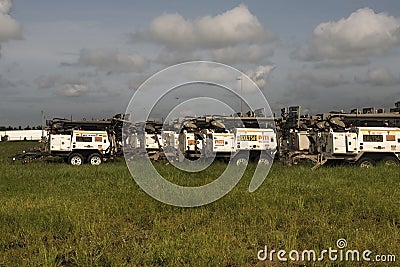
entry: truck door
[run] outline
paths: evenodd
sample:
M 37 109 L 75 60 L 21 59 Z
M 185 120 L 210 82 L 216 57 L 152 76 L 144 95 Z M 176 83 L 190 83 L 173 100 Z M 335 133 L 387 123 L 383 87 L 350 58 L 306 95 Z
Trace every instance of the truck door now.
M 333 133 L 333 152 L 331 153 L 338 154 L 345 154 L 347 151 L 347 146 L 345 133 Z
M 50 140 L 50 149 L 53 151 L 71 151 L 71 136 L 69 135 L 51 135 Z
M 355 133 L 347 133 L 346 136 L 347 152 L 350 153 L 357 153 L 358 149 L 357 140 L 357 134 Z

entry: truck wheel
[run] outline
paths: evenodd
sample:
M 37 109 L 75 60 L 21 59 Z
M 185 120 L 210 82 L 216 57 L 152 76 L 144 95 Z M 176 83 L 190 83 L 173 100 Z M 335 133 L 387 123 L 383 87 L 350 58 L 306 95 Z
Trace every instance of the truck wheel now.
M 240 155 L 235 156 L 233 159 L 233 163 L 237 166 L 244 166 L 248 165 L 248 160 L 246 156 L 244 155 L 238 154 Z
M 393 157 L 385 157 L 382 161 L 384 165 L 389 166 L 395 166 L 399 165 L 399 160 L 397 158 Z
M 374 160 L 373 160 L 369 158 L 363 158 L 361 159 L 357 162 L 357 163 L 359 167 L 364 168 L 371 168 L 375 166 L 375 164 Z
M 258 162 L 259 164 L 263 164 L 268 165 L 272 163 L 272 158 L 268 156 L 264 156 L 266 157 L 261 157 Z
M 78 153 L 75 153 L 71 154 L 68 158 L 68 160 L 69 164 L 78 166 L 83 164 L 84 159 L 82 155 Z
M 102 159 L 101 155 L 97 153 L 95 153 L 91 154 L 88 158 L 88 162 L 92 165 L 96 165 L 97 166 L 101 164 L 102 163 Z

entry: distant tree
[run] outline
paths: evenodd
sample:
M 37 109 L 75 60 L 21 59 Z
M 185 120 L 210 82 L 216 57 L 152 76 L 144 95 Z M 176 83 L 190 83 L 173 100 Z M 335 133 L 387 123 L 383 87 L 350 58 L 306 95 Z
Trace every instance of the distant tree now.
M 5 131 L 6 129 L 6 127 L 4 126 L 0 126 L 0 131 Z
M 13 130 L 13 127 L 11 126 L 9 126 L 5 129 L 8 130 Z
M 20 126 L 18 126 L 18 130 L 22 130 L 22 127 Z
M 43 126 L 40 125 L 36 126 L 37 131 L 38 130 L 41 130 L 43 128 L 41 127 Z
M 31 130 L 31 128 L 28 124 L 24 129 L 25 130 Z

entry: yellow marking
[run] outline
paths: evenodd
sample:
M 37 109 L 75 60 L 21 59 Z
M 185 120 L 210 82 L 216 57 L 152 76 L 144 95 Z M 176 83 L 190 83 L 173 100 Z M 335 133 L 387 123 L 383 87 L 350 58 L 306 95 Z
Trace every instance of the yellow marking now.
M 269 129 L 258 129 L 250 130 L 252 129 L 248 129 L 244 130 L 239 130 L 236 132 L 241 133 L 245 132 L 243 133 L 250 132 L 273 132 L 273 130 Z

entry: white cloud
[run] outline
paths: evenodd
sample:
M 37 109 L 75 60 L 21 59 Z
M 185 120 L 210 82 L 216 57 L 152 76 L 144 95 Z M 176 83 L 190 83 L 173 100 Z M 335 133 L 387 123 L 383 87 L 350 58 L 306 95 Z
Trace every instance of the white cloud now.
M 207 81 L 215 83 L 223 84 L 227 81 L 235 81 L 237 77 L 233 74 L 237 72 L 225 66 L 217 64 L 200 63 L 192 65 L 186 67 L 183 71 L 178 69 L 178 71 L 184 74 L 184 77 L 190 77 L 187 79 L 194 80 L 200 80 Z M 179 73 L 176 74 L 179 75 Z
M 355 81 L 364 84 L 366 84 L 374 86 L 389 86 L 396 85 L 400 84 L 400 77 L 395 77 L 390 70 L 389 70 L 385 68 L 377 68 L 369 70 L 368 71 L 366 77 L 362 77 L 358 76 L 355 77 Z
M 246 75 L 257 84 L 258 87 L 260 88 L 264 87 L 267 83 L 271 72 L 275 69 L 275 66 L 269 65 L 261 65 L 263 66 L 259 66 L 254 70 L 249 70 L 245 72 Z
M 67 84 L 60 93 L 62 96 L 73 97 L 78 97 L 85 94 L 89 91 L 89 89 L 88 85 L 82 84 Z
M 257 45 L 256 44 L 244 47 L 235 46 L 237 47 L 228 47 L 224 48 L 216 49 L 212 51 L 213 56 L 213 60 L 227 64 L 248 63 L 255 63 L 253 64 L 261 63 L 268 57 L 273 56 L 273 51 L 263 46 Z
M 275 38 L 275 35 L 271 32 L 263 28 L 256 17 L 248 10 L 247 6 L 242 4 L 233 9 L 214 17 L 208 16 L 201 18 L 193 23 L 199 36 L 196 41 L 200 41 L 200 42 L 213 47 L 220 47 L 232 44 L 246 42 L 250 40 L 254 42 L 265 42 L 270 41 Z
M 114 50 L 90 49 L 83 49 L 80 53 L 78 64 L 85 66 L 90 66 L 94 67 L 99 70 L 110 72 L 121 73 L 138 72 L 142 72 L 148 65 L 147 60 L 141 56 L 137 54 L 124 54 Z
M 20 23 L 11 17 L 8 13 L 10 12 L 12 5 L 11 0 L 0 0 L 0 44 L 9 40 L 16 39 L 21 39 L 22 35 L 21 31 L 22 31 Z
M 261 24 L 256 16 L 250 12 L 246 5 L 242 4 L 238 6 L 216 15 L 199 17 L 194 19 L 186 18 L 178 13 L 165 13 L 153 19 L 145 30 L 131 34 L 131 40 L 134 44 L 143 42 L 157 46 L 161 48 L 159 53 L 153 57 L 154 62 L 168 65 L 197 60 L 212 60 L 228 64 L 266 64 L 266 58 L 270 57 L 273 53 L 272 49 L 265 47 L 270 43 L 276 40 L 276 35 Z
M 255 16 L 248 10 L 247 6 L 242 4 L 221 14 L 214 16 L 206 16 L 193 20 L 186 19 L 181 15 L 177 13 L 173 14 L 164 14 L 151 21 L 146 32 L 137 33 L 132 35 L 133 41 L 143 40 L 153 42 L 164 46 L 170 50 L 186 50 L 191 51 L 201 49 L 217 49 L 225 47 L 232 46 L 242 43 L 265 43 L 275 39 L 275 34 L 263 27 Z
M 385 13 L 376 13 L 371 9 L 365 7 L 354 12 L 347 18 L 343 18 L 336 22 L 328 22 L 319 24 L 314 30 L 311 38 L 307 46 L 294 52 L 292 56 L 297 59 L 301 60 L 310 61 L 332 60 L 334 64 L 338 66 L 342 65 L 360 64 L 360 62 L 367 63 L 365 59 L 371 56 L 383 54 L 394 47 L 400 45 L 400 20 Z
M 10 12 L 12 5 L 11 0 L 0 0 L 0 13 L 7 14 Z

